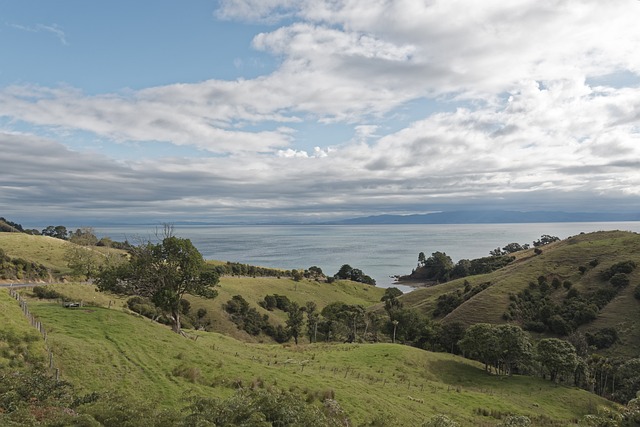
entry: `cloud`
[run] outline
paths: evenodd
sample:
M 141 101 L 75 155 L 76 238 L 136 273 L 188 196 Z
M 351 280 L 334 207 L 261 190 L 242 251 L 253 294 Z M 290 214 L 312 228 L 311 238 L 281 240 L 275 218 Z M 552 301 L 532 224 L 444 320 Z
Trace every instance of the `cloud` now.
M 16 24 L 8 24 L 13 28 L 23 31 L 38 33 L 43 32 L 53 34 L 60 42 L 62 44 L 66 46 L 69 45 L 65 32 L 56 24 L 47 25 L 43 24 L 37 24 L 34 26 L 27 26 Z
M 329 149 L 316 148 L 313 153 L 291 148 L 273 155 L 247 152 L 220 158 L 171 158 L 116 162 L 105 157 L 69 150 L 63 144 L 25 134 L 5 134 L 0 137 L 3 187 L 1 202 L 5 207 L 20 204 L 23 210 L 38 207 L 48 211 L 67 210 L 88 218 L 99 215 L 204 219 L 227 217 L 251 219 L 272 215 L 281 219 L 289 215 L 324 216 L 438 210 L 466 205 L 513 208 L 582 210 L 629 209 L 639 202 L 640 174 L 636 159 L 640 158 L 640 133 L 633 119 L 640 104 L 640 88 L 617 89 L 590 87 L 583 82 L 570 80 L 545 87 L 533 81 L 524 81 L 500 104 L 435 114 L 368 144 L 362 140 Z M 365 138 L 379 131 L 376 127 L 364 125 L 355 133 Z
M 233 20 L 254 21 L 273 23 L 279 22 L 280 20 L 292 17 L 299 0 L 263 0 L 259 1 L 247 0 L 221 0 L 215 14 L 217 18 L 225 20 Z
M 0 89 L 0 117 L 49 131 L 88 132 L 117 141 L 139 141 L 153 147 L 157 140 L 223 155 L 216 157 L 143 159 L 125 162 L 67 148 L 62 136 L 48 132 L 56 141 L 24 133 L 6 132 L 0 135 L 2 170 L 0 204 L 44 207 L 94 215 L 169 215 L 201 218 L 297 214 L 355 215 L 382 212 L 432 211 L 463 205 L 547 207 L 590 210 L 638 207 L 640 180 L 636 159 L 640 158 L 640 56 L 635 54 L 640 38 L 635 19 L 640 3 L 616 0 L 604 4 L 593 0 L 574 2 L 521 0 L 504 1 L 314 0 L 223 0 L 215 15 L 222 19 L 271 22 L 271 30 L 255 35 L 252 46 L 279 59 L 279 66 L 270 74 L 247 80 L 226 81 L 215 79 L 189 84 L 179 83 L 140 90 L 90 96 L 73 87 L 16 86 Z M 325 147 L 302 146 L 297 126 L 307 123 L 340 123 L 353 129 L 353 138 L 327 142 Z M 412 122 L 396 121 L 412 103 L 424 106 L 424 111 L 411 111 Z M 626 75 L 626 84 L 608 84 L 605 76 Z M 448 111 L 432 112 L 434 102 L 448 105 Z

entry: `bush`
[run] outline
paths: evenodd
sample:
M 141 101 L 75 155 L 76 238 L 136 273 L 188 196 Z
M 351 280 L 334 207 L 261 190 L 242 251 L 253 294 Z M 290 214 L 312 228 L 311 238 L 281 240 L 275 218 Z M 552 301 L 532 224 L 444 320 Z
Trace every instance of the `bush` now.
M 460 424 L 452 420 L 444 414 L 439 414 L 434 416 L 427 421 L 422 424 L 422 427 L 458 427 Z
M 594 346 L 599 349 L 603 349 L 611 347 L 618 339 L 618 334 L 616 329 L 612 328 L 603 328 L 593 333 L 589 332 L 588 331 L 585 335 L 588 344 Z
M 192 405 L 185 409 L 189 413 L 185 419 L 184 426 L 199 426 L 203 425 L 230 426 L 242 425 L 249 426 L 275 425 L 284 427 L 289 426 L 301 426 L 316 427 L 349 425 L 338 403 L 333 400 L 325 401 L 325 411 L 316 406 L 305 402 L 302 396 L 296 394 L 273 389 L 269 390 L 242 388 L 234 395 L 224 400 L 197 397 L 191 400 Z
M 501 427 L 527 427 L 531 425 L 531 420 L 525 416 L 511 415 L 507 416 L 503 422 L 498 425 Z
M 41 299 L 55 299 L 64 298 L 64 296 L 48 286 L 37 286 L 32 289 L 33 294 L 37 297 Z
M 608 280 L 620 273 L 629 274 L 636 268 L 636 262 L 628 260 L 630 261 L 625 261 L 617 263 L 613 265 L 608 269 L 602 272 L 602 275 L 605 280 Z
M 546 325 L 542 322 L 538 321 L 529 321 L 524 323 L 523 328 L 524 329 L 529 331 L 541 333 L 546 331 L 547 329 Z
M 626 273 L 617 273 L 611 277 L 609 281 L 612 285 L 618 288 L 625 287 L 629 285 L 630 281 Z
M 567 321 L 558 315 L 553 315 L 549 320 L 549 326 L 551 331 L 561 336 L 565 335 L 569 335 L 572 331 L 571 327 Z
M 138 296 L 134 296 L 127 300 L 127 306 L 130 310 L 143 316 L 153 320 L 157 320 L 161 316 L 161 312 L 149 299 Z
M 637 285 L 634 290 L 634 297 L 639 300 L 640 300 L 640 285 Z

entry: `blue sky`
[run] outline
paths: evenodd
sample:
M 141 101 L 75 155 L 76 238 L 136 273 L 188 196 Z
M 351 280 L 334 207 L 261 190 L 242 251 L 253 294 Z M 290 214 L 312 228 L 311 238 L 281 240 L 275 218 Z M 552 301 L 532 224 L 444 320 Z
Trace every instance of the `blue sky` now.
M 388 213 L 405 214 L 454 209 L 495 209 L 589 211 L 637 211 L 640 205 L 640 57 L 636 54 L 640 33 L 636 23 L 640 2 L 627 0 L 569 2 L 438 0 L 325 0 L 115 1 L 107 2 L 27 0 L 0 0 L 0 183 L 0 216 L 27 223 L 52 219 L 88 225 L 99 222 L 207 220 L 224 221 L 314 220 Z

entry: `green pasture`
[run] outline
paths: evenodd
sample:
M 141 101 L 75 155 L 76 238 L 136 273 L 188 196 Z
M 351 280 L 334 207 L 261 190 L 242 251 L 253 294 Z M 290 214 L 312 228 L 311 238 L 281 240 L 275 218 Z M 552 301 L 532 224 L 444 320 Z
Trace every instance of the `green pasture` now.
M 57 304 L 33 300 L 30 304 L 32 312 L 47 326 L 50 347 L 63 377 L 86 391 L 114 391 L 166 407 L 182 407 L 186 395 L 194 394 L 217 397 L 229 396 L 239 386 L 267 387 L 275 386 L 300 393 L 309 401 L 317 401 L 333 395 L 357 426 L 381 419 L 393 420 L 399 425 L 413 425 L 434 414 L 444 413 L 466 425 L 497 425 L 500 417 L 509 414 L 520 414 L 545 421 L 546 425 L 567 425 L 608 402 L 584 391 L 555 385 L 540 379 L 520 376 L 504 377 L 487 375 L 480 365 L 460 357 L 424 351 L 396 344 L 347 344 L 271 345 L 242 342 L 217 333 L 190 332 L 192 339 L 184 338 L 147 319 L 112 308 L 94 307 L 67 309 Z

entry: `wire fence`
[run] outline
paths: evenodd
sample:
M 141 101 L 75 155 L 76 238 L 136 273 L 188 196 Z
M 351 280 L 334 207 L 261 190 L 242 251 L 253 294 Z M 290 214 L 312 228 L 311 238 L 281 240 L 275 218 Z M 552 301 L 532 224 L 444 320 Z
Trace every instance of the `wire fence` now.
M 32 327 L 33 327 L 39 331 L 43 338 L 45 343 L 45 348 L 48 353 L 48 365 L 50 371 L 55 377 L 57 382 L 60 378 L 60 369 L 55 366 L 53 354 L 48 344 L 48 339 L 46 330 L 42 323 L 30 312 L 27 302 L 15 289 L 9 289 L 9 294 L 19 302 L 22 313 L 29 321 Z

